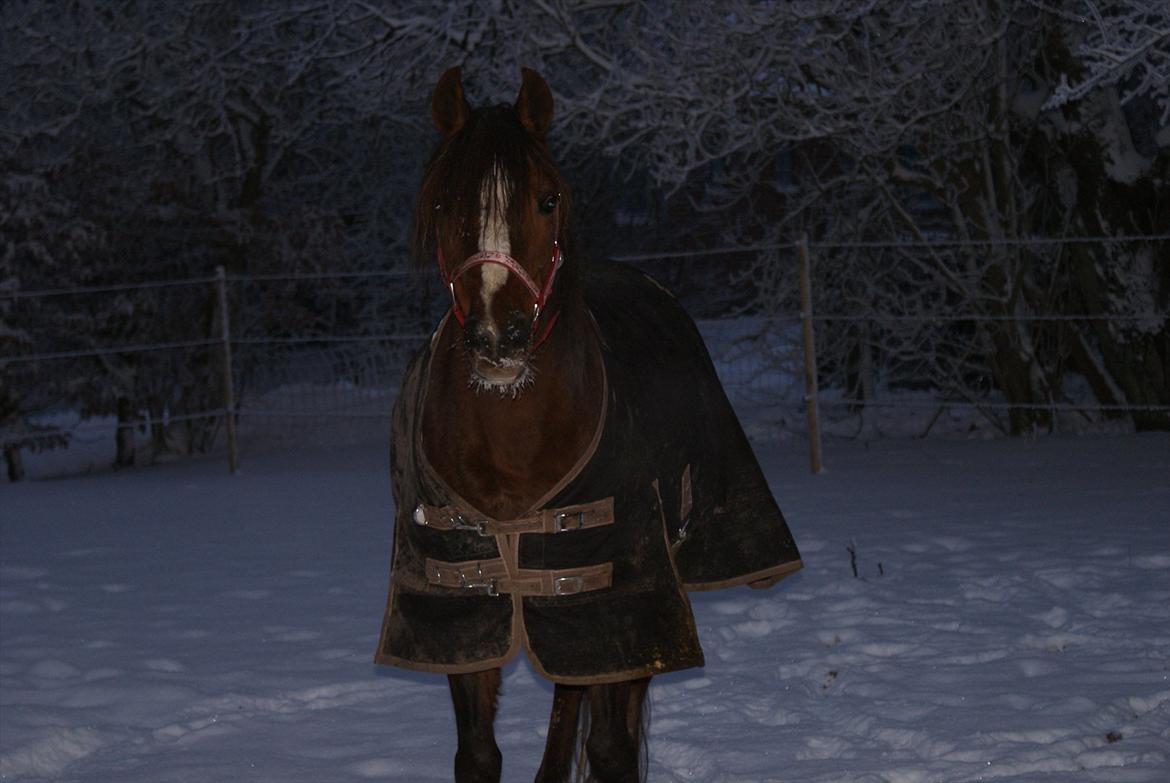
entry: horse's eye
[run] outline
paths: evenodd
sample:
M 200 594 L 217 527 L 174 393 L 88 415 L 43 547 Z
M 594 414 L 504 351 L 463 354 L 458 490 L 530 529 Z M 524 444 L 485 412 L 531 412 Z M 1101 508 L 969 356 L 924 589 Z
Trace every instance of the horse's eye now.
M 444 205 L 440 202 L 436 202 L 433 207 L 434 212 L 437 214 L 442 214 L 444 211 Z
M 542 213 L 547 215 L 553 213 L 556 209 L 559 203 L 560 198 L 560 194 L 550 194 L 543 197 L 540 201 L 539 208 Z

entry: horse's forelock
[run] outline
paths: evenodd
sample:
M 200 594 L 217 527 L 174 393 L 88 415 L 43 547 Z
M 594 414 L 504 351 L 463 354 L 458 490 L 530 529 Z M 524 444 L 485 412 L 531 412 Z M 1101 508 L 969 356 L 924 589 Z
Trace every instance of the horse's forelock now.
M 425 171 L 415 208 L 414 252 L 417 263 L 426 264 L 433 260 L 436 246 L 438 218 L 437 205 L 445 212 L 448 229 L 462 235 L 477 236 L 485 182 L 490 175 L 505 184 L 504 188 L 490 188 L 493 197 L 507 199 L 509 224 L 517 225 L 524 205 L 530 196 L 529 166 L 535 166 L 543 176 L 551 180 L 561 195 L 559 219 L 563 225 L 567 220 L 569 207 L 568 190 L 545 145 L 533 137 L 522 125 L 513 107 L 504 105 L 475 111 L 462 129 L 441 143 L 433 155 Z

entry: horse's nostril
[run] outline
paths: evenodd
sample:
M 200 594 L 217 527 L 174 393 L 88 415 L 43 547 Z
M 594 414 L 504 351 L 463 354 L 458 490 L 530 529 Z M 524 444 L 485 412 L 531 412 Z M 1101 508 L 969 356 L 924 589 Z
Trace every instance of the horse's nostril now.
M 483 326 L 477 319 L 470 317 L 464 321 L 464 341 L 465 345 L 469 350 L 477 352 L 486 352 L 490 350 L 492 346 L 492 341 L 490 331 Z
M 522 348 L 526 346 L 530 337 L 531 325 L 523 316 L 514 315 L 508 322 L 505 327 L 501 347 L 513 349 Z

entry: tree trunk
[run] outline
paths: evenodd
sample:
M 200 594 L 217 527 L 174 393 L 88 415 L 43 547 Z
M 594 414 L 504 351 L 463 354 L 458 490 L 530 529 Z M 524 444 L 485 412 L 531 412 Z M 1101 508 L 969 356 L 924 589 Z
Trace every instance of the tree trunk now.
M 16 444 L 9 444 L 4 446 L 3 452 L 7 468 L 7 474 L 10 481 L 15 482 L 23 480 L 26 476 L 26 472 L 23 464 L 21 447 Z
M 1009 412 L 1010 431 L 1012 435 L 1025 435 L 1040 429 L 1051 431 L 1053 424 L 1050 411 L 1026 407 L 1039 404 L 1043 401 L 1038 397 L 1033 382 L 1033 363 L 1022 349 L 1012 332 L 1013 325 L 995 325 L 989 330 L 994 350 L 988 358 L 997 386 L 1005 396 L 1006 402 L 1013 406 Z
M 160 457 L 170 452 L 170 447 L 168 433 L 168 428 L 163 419 L 161 405 L 159 410 L 153 413 L 151 419 L 151 459 L 156 460 Z
M 1140 332 L 1124 323 L 1096 320 L 1087 325 L 1100 358 L 1099 366 L 1125 397 L 1118 402 L 1134 405 L 1161 406 L 1170 405 L 1170 327 L 1165 322 L 1156 331 Z M 1109 305 L 1108 282 L 1103 280 L 1099 264 L 1087 251 L 1080 249 L 1073 257 L 1073 281 L 1081 310 L 1091 315 L 1111 315 L 1114 311 Z M 1170 430 L 1170 414 L 1154 411 L 1132 411 L 1131 416 L 1136 430 Z M 1150 281 L 1161 290 L 1154 296 L 1153 309 L 1164 309 L 1170 286 L 1170 272 L 1163 271 L 1163 278 Z M 1086 354 L 1077 368 L 1092 380 L 1089 351 L 1093 350 L 1086 345 Z M 1107 405 L 1116 394 L 1103 395 L 1093 386 L 1099 401 Z M 1159 258 L 1164 251 L 1160 242 L 1152 251 Z M 1111 269 L 1119 264 L 1111 260 Z
M 860 401 L 850 406 L 851 412 L 859 414 L 862 420 L 857 434 L 868 436 L 872 430 L 872 416 L 866 404 L 874 398 L 875 376 L 870 322 L 866 321 L 862 323 L 856 336 L 856 340 L 846 356 L 846 386 L 848 398 Z
M 129 398 L 119 397 L 116 402 L 117 424 L 116 439 L 116 453 L 113 468 L 118 469 L 133 466 L 136 458 L 134 429 L 135 413 L 133 406 Z
M 1029 314 L 1020 273 L 1009 276 L 1008 257 L 989 268 L 986 279 L 990 289 L 998 293 L 989 309 L 994 316 L 1017 318 L 1021 320 L 988 322 L 984 328 L 992 346 L 987 358 L 997 388 L 1004 394 L 1007 403 L 1013 406 L 1009 411 L 1010 431 L 1012 435 L 1027 435 L 1039 429 L 1051 432 L 1054 424 L 1051 411 L 1030 407 L 1048 402 L 1044 389 L 1043 370 L 1036 355 L 1033 324 L 1025 318 Z

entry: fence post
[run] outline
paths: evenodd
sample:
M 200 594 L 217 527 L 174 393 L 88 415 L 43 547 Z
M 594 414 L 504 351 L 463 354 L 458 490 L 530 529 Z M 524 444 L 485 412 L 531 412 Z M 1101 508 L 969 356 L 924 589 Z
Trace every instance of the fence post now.
M 822 472 L 821 443 L 819 423 L 817 369 L 813 323 L 810 259 L 807 235 L 802 235 L 797 246 L 800 269 L 801 314 L 805 383 L 805 396 L 811 472 L 816 475 Z
M 233 380 L 229 313 L 225 270 L 223 266 L 216 266 L 216 284 L 220 316 L 223 363 L 222 369 L 223 393 L 229 467 L 230 473 L 234 475 L 237 471 L 238 463 L 235 408 Z

